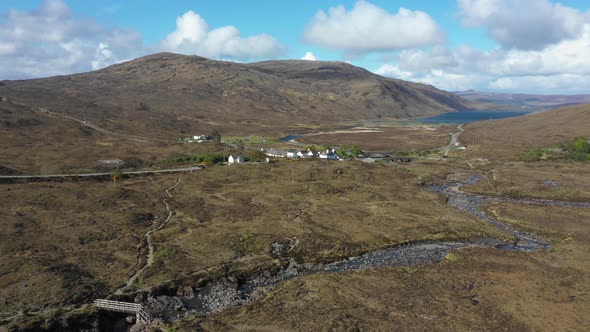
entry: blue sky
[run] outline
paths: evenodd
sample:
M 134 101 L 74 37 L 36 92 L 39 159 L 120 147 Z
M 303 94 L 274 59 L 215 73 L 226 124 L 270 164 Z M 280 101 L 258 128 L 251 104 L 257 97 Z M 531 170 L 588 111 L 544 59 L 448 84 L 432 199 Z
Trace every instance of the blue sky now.
M 590 1 L 512 0 L 439 0 L 435 1 L 357 0 L 278 1 L 260 0 L 243 1 L 183 0 L 156 1 L 76 0 L 3 0 L 0 4 L 0 79 L 30 78 L 87 71 L 155 52 L 164 51 L 202 55 L 210 58 L 246 62 L 270 59 L 299 59 L 308 54 L 307 59 L 347 61 L 385 76 L 427 83 L 448 90 L 478 89 L 487 91 L 553 93 L 590 93 L 590 40 Z

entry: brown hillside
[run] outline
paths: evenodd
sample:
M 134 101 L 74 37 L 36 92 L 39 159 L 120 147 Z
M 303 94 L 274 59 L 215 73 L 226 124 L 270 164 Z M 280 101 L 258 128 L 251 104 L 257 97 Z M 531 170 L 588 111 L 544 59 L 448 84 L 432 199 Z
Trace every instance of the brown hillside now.
M 31 106 L 41 107 L 83 118 L 109 130 L 175 140 L 181 132 L 202 132 L 217 128 L 227 133 L 256 133 L 266 134 L 304 127 L 314 127 L 364 119 L 420 117 L 469 108 L 473 105 L 457 96 L 430 86 L 381 77 L 365 70 L 342 62 L 274 61 L 246 64 L 209 60 L 203 57 L 160 53 L 88 73 L 31 80 L 0 82 L 0 95 Z
M 494 155 L 500 157 L 516 157 L 526 150 L 539 147 L 543 148 L 568 142 L 577 137 L 590 136 L 590 104 L 585 104 L 557 109 L 529 115 L 526 116 L 478 122 L 467 125 L 460 139 L 464 143 L 470 145 L 475 144 L 478 148 L 476 153 L 483 155 Z

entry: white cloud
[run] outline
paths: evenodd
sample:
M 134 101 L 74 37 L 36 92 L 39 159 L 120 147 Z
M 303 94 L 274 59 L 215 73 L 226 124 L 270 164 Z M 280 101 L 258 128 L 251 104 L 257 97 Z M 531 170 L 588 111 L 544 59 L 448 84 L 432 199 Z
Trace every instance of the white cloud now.
M 385 10 L 368 2 L 362 0 L 357 2 L 351 10 L 347 11 L 344 6 L 331 7 L 327 13 L 319 10 L 304 30 L 304 39 L 309 43 L 325 47 L 341 50 L 352 53 L 365 53 L 373 51 L 383 51 L 426 46 L 437 44 L 443 41 L 444 37 L 442 30 L 438 25 L 427 13 L 400 8 L 397 14 L 391 14 Z
M 489 83 L 489 88 L 507 91 L 521 91 L 525 89 L 532 91 L 550 91 L 554 93 L 562 92 L 565 93 L 588 92 L 585 88 L 590 86 L 590 75 L 564 74 L 558 74 L 549 76 L 537 75 L 510 77 L 505 77 L 494 80 Z
M 93 63 L 100 63 L 104 66 L 132 56 L 143 46 L 140 35 L 136 32 L 124 29 L 112 29 L 106 28 L 89 19 L 75 18 L 63 0 L 45 0 L 38 9 L 27 11 L 9 10 L 0 20 L 0 79 L 37 77 L 81 72 L 93 69 Z M 113 50 L 108 55 L 109 61 L 96 51 L 100 44 L 110 45 Z
M 163 50 L 188 54 L 196 54 L 207 57 L 218 58 L 243 59 L 263 57 L 271 57 L 280 54 L 284 51 L 284 47 L 273 37 L 264 34 L 252 36 L 244 38 L 240 36 L 240 32 L 235 26 L 226 26 L 210 30 L 206 21 L 199 15 L 192 11 L 188 11 L 176 20 L 177 25 L 176 30 L 168 35 L 160 44 L 159 48 Z
M 185 43 L 199 43 L 207 37 L 209 27 L 206 21 L 200 16 L 192 11 L 188 11 L 176 20 L 176 30 L 168 35 L 163 42 L 166 48 L 173 49 L 181 47 Z
M 300 59 L 303 60 L 316 61 L 318 60 L 316 56 L 311 52 L 306 52 L 306 54 Z M 0 49 L 1 51 L 1 47 Z
M 74 16 L 67 5 L 63 0 L 45 0 L 38 8 L 28 11 L 9 10 L 5 13 L 0 13 L 0 79 L 32 78 L 68 74 L 103 68 L 109 65 L 159 51 L 168 51 L 187 54 L 196 54 L 208 57 L 236 60 L 274 56 L 284 49 L 273 37 L 263 34 L 242 38 L 238 29 L 232 26 L 227 26 L 210 30 L 207 22 L 196 13 L 189 11 L 177 19 L 177 28 L 163 40 L 153 45 L 145 45 L 140 34 L 134 30 L 102 26 L 93 20 Z
M 0 56 L 6 55 L 10 55 L 15 53 L 16 51 L 16 45 L 13 43 L 6 42 L 0 44 Z
M 510 91 L 523 91 L 541 93 L 551 93 L 557 91 L 564 93 L 588 93 L 590 77 L 590 46 L 590 22 L 584 25 L 583 31 L 578 38 L 553 44 L 541 50 L 531 50 L 499 49 L 488 51 L 479 51 L 467 46 L 463 46 L 453 49 L 434 47 L 428 51 L 422 50 L 408 50 L 400 52 L 393 61 L 378 68 L 376 73 L 386 76 L 427 83 L 446 90 L 487 89 Z
M 399 66 L 397 65 L 384 64 L 374 72 L 379 75 L 385 76 L 406 80 L 412 79 L 414 75 L 413 74 L 412 72 L 406 71 L 401 70 Z
M 384 64 L 374 72 L 380 75 L 399 79 L 406 80 L 428 84 L 449 91 L 458 91 L 470 89 L 475 85 L 481 83 L 484 78 L 478 75 L 474 75 L 451 73 L 441 69 L 432 69 L 426 72 L 416 73 L 401 69 L 399 65 L 394 65 Z
M 481 26 L 487 29 L 489 36 L 505 48 L 512 48 L 528 50 L 541 49 L 549 45 L 565 40 L 577 38 L 583 30 L 585 18 L 585 14 L 578 10 L 558 3 L 553 3 L 548 0 L 458 0 L 459 5 L 464 23 L 469 26 Z

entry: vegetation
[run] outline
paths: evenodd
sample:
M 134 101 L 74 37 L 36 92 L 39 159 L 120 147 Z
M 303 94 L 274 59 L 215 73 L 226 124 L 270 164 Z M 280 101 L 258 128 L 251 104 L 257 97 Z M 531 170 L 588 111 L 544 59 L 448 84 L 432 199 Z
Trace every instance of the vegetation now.
M 244 147 L 242 146 L 253 144 L 262 144 L 266 143 L 271 142 L 274 140 L 272 139 L 264 136 L 260 136 L 252 135 L 250 136 L 224 136 L 223 135 L 222 140 L 228 144 L 233 145 L 238 145 Z
M 217 129 L 215 129 L 211 132 L 210 136 L 211 136 L 213 141 L 219 143 L 221 142 L 221 138 L 222 138 L 220 131 Z
M 484 158 L 490 160 L 504 161 L 523 160 L 523 152 L 542 147 L 551 147 L 560 146 L 565 142 L 573 141 L 580 137 L 585 137 L 589 136 L 590 120 L 590 105 L 582 105 L 570 106 L 554 110 L 532 114 L 527 116 L 470 123 L 464 126 L 465 131 L 460 135 L 460 141 L 469 146 L 464 154 L 470 158 Z M 548 159 L 561 158 L 558 154 L 548 155 Z M 535 153 L 531 152 L 528 156 L 531 160 L 536 160 Z
M 262 162 L 266 161 L 266 157 L 267 157 L 265 153 L 259 150 L 248 150 L 245 156 L 245 161 L 250 162 Z
M 180 156 L 172 158 L 165 160 L 165 162 L 182 163 L 190 162 L 199 163 L 214 164 L 219 163 L 224 161 L 223 153 L 205 153 L 203 154 L 197 154 L 190 156 Z
M 590 139 L 586 137 L 580 137 L 567 144 L 562 144 L 561 149 L 566 153 L 561 153 L 557 155 L 545 149 L 537 148 L 527 150 L 522 156 L 522 160 L 526 162 L 535 162 L 539 161 L 548 155 L 553 159 L 563 159 L 577 161 L 590 161 Z
M 161 259 L 165 259 L 168 258 L 176 253 L 176 248 L 166 248 L 156 251 L 155 256 Z
M 543 150 L 539 148 L 534 148 L 536 149 L 531 149 L 526 151 L 522 156 L 522 160 L 526 162 L 535 162 L 540 161 L 543 156 L 545 152 Z
M 318 152 L 324 150 L 324 151 L 330 149 L 330 147 L 326 145 L 327 146 L 319 147 L 316 145 L 308 145 L 303 149 L 305 150 L 309 150 L 314 152 Z
M 405 125 L 400 124 L 394 127 L 381 127 L 381 123 L 379 128 L 374 128 L 376 132 L 368 132 L 351 130 L 349 131 L 327 132 L 324 134 L 304 136 L 296 140 L 305 144 L 311 144 L 321 146 L 326 146 L 355 145 L 365 151 L 416 151 L 427 150 L 441 147 L 448 144 L 448 133 L 456 129 L 456 127 L 444 125 L 443 126 Z
M 578 161 L 590 161 L 590 138 L 586 137 L 581 137 L 568 144 L 565 145 L 564 148 L 566 152 L 564 156 L 567 159 Z
M 347 146 L 346 145 L 338 148 L 336 152 L 341 158 L 348 159 L 354 158 L 362 154 L 363 152 L 359 147 L 355 145 L 351 145 Z

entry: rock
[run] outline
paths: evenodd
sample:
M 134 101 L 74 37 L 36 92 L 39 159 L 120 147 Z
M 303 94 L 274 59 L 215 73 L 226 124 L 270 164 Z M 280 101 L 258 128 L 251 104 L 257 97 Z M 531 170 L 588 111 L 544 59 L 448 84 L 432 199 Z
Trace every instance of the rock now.
M 279 256 L 283 251 L 284 249 L 284 246 L 281 242 L 277 241 L 274 241 L 271 245 L 271 254 Z
M 156 298 L 148 298 L 144 306 L 146 311 L 154 317 L 158 317 L 166 321 L 170 321 L 177 315 L 179 311 L 185 311 L 187 309 L 181 299 L 177 297 L 165 296 L 159 296 Z
M 146 297 L 144 293 L 139 293 L 135 296 L 134 301 L 134 303 L 143 303 L 145 301 Z
M 227 278 L 230 283 L 232 283 L 237 284 L 238 280 L 237 277 L 232 275 L 233 276 L 230 276 Z
M 184 286 L 186 287 L 179 286 L 177 291 L 177 295 L 183 297 L 192 297 L 194 294 L 193 288 L 189 286 Z
M 145 326 L 143 324 L 139 323 L 131 327 L 130 332 L 140 332 L 145 331 Z
M 217 312 L 226 308 L 240 305 L 246 301 L 242 298 L 243 294 L 237 289 L 237 284 L 233 283 L 228 280 L 223 281 L 211 283 L 200 289 L 199 289 L 196 297 L 199 309 L 198 310 L 206 314 Z

